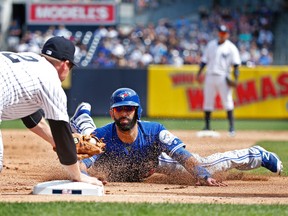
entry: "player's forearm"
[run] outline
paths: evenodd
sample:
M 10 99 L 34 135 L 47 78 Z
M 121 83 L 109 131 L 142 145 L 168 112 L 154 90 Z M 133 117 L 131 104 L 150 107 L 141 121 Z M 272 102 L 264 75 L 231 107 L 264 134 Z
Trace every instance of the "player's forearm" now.
M 198 163 L 197 162 L 193 156 L 192 156 L 188 158 L 183 165 L 189 173 L 193 174 L 194 176 L 195 172 L 195 168 Z
M 184 166 L 187 171 L 197 178 L 203 179 L 207 180 L 207 178 L 211 177 L 210 173 L 203 167 L 199 165 L 199 163 L 191 153 L 184 148 L 183 147 L 176 150 L 173 155 L 173 159 L 178 161 L 178 162 Z
M 54 149 L 55 147 L 55 143 L 49 126 L 43 117 L 40 122 L 34 127 L 33 128 L 29 128 L 32 132 L 36 134 L 51 144 Z
M 56 146 L 56 150 L 60 163 L 64 165 L 71 165 L 76 163 L 77 161 L 77 155 L 75 143 L 73 138 L 70 126 L 67 122 L 63 121 L 59 121 L 48 119 L 49 122 L 51 130 Z
M 48 142 L 53 146 L 51 147 L 55 147 L 54 139 L 53 139 L 51 131 L 49 126 L 43 117 L 44 113 L 43 110 L 40 109 L 35 112 L 31 114 L 28 116 L 21 118 L 22 121 L 26 127 L 39 136 Z
M 211 174 L 202 166 L 197 162 L 193 156 L 192 156 L 186 160 L 184 166 L 189 173 L 190 173 L 198 179 L 202 179 L 206 180 L 211 177 Z

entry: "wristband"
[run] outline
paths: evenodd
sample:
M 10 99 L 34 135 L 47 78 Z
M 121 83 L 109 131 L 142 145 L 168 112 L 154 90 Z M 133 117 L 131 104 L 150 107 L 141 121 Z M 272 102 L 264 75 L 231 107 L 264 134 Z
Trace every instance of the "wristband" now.
M 234 75 L 235 79 L 238 79 L 239 74 L 239 70 L 238 66 L 235 65 L 234 68 Z
M 211 177 L 211 175 L 204 167 L 200 166 L 195 166 L 195 168 L 196 176 L 207 181 L 207 179 Z
M 205 67 L 206 65 L 206 63 L 202 62 L 201 61 L 200 66 L 201 69 Z

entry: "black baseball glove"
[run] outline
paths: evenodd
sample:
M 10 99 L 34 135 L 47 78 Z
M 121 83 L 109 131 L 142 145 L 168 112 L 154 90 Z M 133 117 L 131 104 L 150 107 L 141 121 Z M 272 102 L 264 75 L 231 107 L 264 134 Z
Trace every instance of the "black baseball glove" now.
M 238 82 L 235 78 L 235 80 L 230 79 L 232 78 L 226 77 L 226 82 L 228 86 L 233 87 L 237 87 L 238 83 Z

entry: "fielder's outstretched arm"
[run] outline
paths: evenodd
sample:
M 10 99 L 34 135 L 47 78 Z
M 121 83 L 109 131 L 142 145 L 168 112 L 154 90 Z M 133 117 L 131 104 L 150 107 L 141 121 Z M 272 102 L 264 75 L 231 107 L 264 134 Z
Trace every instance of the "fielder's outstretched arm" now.
M 98 185 L 103 185 L 101 181 L 100 181 L 96 178 L 88 176 L 80 172 L 79 164 L 77 160 L 76 146 L 73 139 L 72 134 L 72 132 L 70 126 L 67 122 L 63 121 L 58 121 L 52 120 L 48 120 L 51 130 L 56 146 L 56 151 L 60 162 L 66 170 L 70 176 L 70 178 L 74 181 L 84 182 L 93 184 Z

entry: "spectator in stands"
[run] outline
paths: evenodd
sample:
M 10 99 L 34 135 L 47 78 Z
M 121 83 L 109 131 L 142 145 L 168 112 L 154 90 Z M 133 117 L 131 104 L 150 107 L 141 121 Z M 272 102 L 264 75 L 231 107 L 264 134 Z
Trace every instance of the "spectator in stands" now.
M 54 34 L 56 35 L 54 36 L 62 36 L 67 39 L 70 39 L 71 35 L 72 37 L 72 33 L 71 31 L 67 29 L 65 25 L 60 25 L 59 24 L 58 29 L 56 29 Z
M 151 51 L 151 53 L 154 57 L 154 61 L 156 64 L 160 63 L 163 56 L 167 54 L 167 51 L 168 49 L 165 43 L 163 43 L 160 39 L 156 39 L 155 44 L 151 46 L 150 53 Z
M 43 41 L 46 41 L 51 38 L 55 35 L 55 26 L 49 26 L 49 27 L 46 32 L 43 33 Z
M 97 34 L 102 38 L 106 37 L 108 33 L 108 29 L 107 31 L 106 27 L 102 26 L 98 26 L 100 27 L 95 30 L 94 35 L 98 35 Z
M 140 49 L 136 47 L 132 52 L 130 55 L 130 58 L 128 59 L 129 61 L 129 67 L 133 68 L 137 68 L 140 64 L 143 54 L 141 50 Z
M 93 32 L 84 32 L 78 31 L 72 35 L 70 30 L 63 25 L 59 25 L 57 29 L 51 25 L 48 30 L 40 35 L 35 32 L 30 32 L 24 33 L 18 50 L 31 50 L 30 45 L 37 53 L 37 47 L 51 37 L 60 34 L 73 40 L 78 47 L 76 53 L 81 50 L 82 56 L 88 54 L 89 47 L 96 36 L 100 39 L 93 57 L 88 60 L 84 65 L 93 65 L 94 63 L 98 66 L 103 65 L 94 60 L 98 56 L 98 52 L 102 52 L 100 62 L 105 58 L 113 58 L 112 62 L 116 62 L 116 66 L 127 67 L 146 67 L 149 63 L 158 64 L 175 64 L 179 65 L 184 64 L 198 64 L 201 55 L 206 44 L 217 36 L 216 26 L 221 23 L 228 25 L 230 32 L 230 38 L 241 50 L 244 45 L 242 56 L 244 64 L 249 58 L 248 51 L 251 57 L 249 64 L 254 65 L 259 64 L 260 52 L 261 48 L 266 48 L 270 57 L 270 61 L 265 62 L 271 62 L 273 45 L 273 33 L 271 29 L 273 18 L 273 14 L 269 8 L 264 5 L 256 9 L 248 5 L 244 5 L 249 7 L 238 9 L 225 8 L 216 6 L 208 13 L 206 8 L 199 9 L 199 21 L 192 21 L 184 17 L 181 17 L 173 22 L 166 18 L 159 20 L 157 24 L 149 23 L 145 26 L 140 24 L 133 27 L 100 26 Z M 149 9 L 153 2 L 164 4 L 164 1 L 153 0 L 155 1 L 143 1 Z M 81 61 L 85 59 L 76 55 L 82 67 Z M 262 64 L 267 56 L 262 56 Z M 140 60 L 145 54 L 146 60 Z M 87 47 L 84 48 L 81 44 Z
M 158 22 L 158 24 L 155 29 L 155 31 L 157 35 L 161 35 L 168 36 L 169 32 L 167 25 L 167 20 L 165 19 L 160 19 Z
M 109 25 L 107 35 L 105 35 L 109 38 L 117 38 L 118 36 L 118 31 L 114 28 L 116 27 L 110 26 Z
M 270 55 L 267 49 L 268 48 L 262 48 L 261 50 L 261 54 L 259 59 L 258 60 L 258 65 L 265 65 L 263 66 L 271 65 L 273 61 L 272 59 L 271 52 Z
M 21 38 L 20 42 L 19 42 L 18 46 L 17 46 L 15 51 L 18 52 L 27 52 L 29 49 L 29 44 L 27 43 L 26 42 L 24 38 Z
M 111 45 L 110 50 L 110 51 L 114 56 L 119 57 L 119 58 L 124 56 L 126 53 L 125 49 L 123 45 L 120 41 L 119 39 L 115 38 L 111 40 L 112 47 Z
M 19 45 L 21 36 L 22 34 L 22 30 L 20 26 L 18 21 L 15 18 L 13 21 L 12 19 L 8 32 L 7 42 L 8 44 L 8 49 L 14 51 L 18 48 L 15 48 Z
M 87 54 L 87 46 L 83 44 L 79 41 L 77 43 L 76 41 L 75 50 L 75 62 L 78 63 L 82 61 L 85 57 Z
M 102 67 L 103 68 L 108 67 L 110 63 L 109 64 L 109 59 L 103 51 L 100 51 L 97 56 L 93 62 L 94 65 L 100 68 Z
M 250 46 L 250 50 L 249 51 L 251 56 L 251 60 L 250 64 L 252 65 L 256 65 L 258 62 L 259 57 L 260 59 L 260 51 L 255 41 L 253 41 Z
M 257 39 L 257 44 L 258 44 L 261 49 L 263 46 L 272 47 L 273 41 L 273 35 L 272 31 L 266 28 L 264 28 L 259 31 L 259 35 Z
M 249 51 L 247 49 L 245 45 L 241 45 L 239 49 L 241 62 L 242 65 L 247 65 L 248 62 L 248 65 L 251 60 L 251 55 Z
M 151 64 L 153 64 L 153 57 L 148 50 L 149 49 L 145 50 L 145 53 L 143 54 L 141 59 L 140 60 L 140 67 L 147 67 Z

